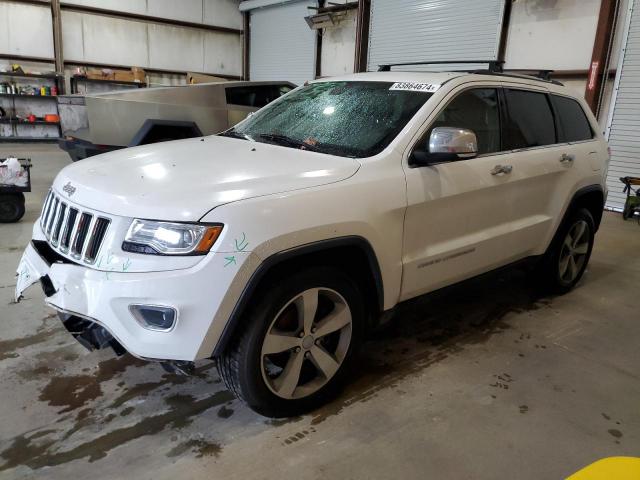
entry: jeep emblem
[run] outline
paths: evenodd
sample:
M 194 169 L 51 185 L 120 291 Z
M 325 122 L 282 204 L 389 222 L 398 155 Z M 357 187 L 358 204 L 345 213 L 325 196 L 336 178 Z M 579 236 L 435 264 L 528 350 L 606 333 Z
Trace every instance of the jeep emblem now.
M 68 194 L 69 198 L 71 196 L 75 193 L 76 189 L 76 187 L 72 186 L 71 182 L 69 182 L 63 187 L 63 191 Z

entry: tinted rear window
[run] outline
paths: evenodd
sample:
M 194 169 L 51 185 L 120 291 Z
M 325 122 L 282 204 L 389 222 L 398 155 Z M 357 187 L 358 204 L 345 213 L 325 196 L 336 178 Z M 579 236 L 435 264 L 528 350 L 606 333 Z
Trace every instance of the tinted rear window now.
M 528 91 L 505 89 L 507 104 L 508 118 L 506 124 L 506 149 L 516 149 L 550 145 L 556 143 L 556 135 L 553 114 L 546 94 Z
M 246 86 L 230 87 L 226 88 L 226 101 L 229 104 L 260 108 L 275 100 L 286 93 L 292 90 L 292 87 L 288 85 L 244 85 Z
M 593 133 L 588 120 L 580 104 L 575 100 L 570 98 L 553 95 L 551 97 L 558 116 L 559 138 L 559 142 L 572 142 L 593 139 Z

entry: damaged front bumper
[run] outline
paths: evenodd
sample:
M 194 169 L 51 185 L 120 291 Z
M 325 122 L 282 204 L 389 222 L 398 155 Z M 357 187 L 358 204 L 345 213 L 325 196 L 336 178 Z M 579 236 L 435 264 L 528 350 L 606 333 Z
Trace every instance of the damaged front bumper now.
M 128 352 L 109 332 L 106 328 L 94 320 L 90 319 L 85 319 L 75 315 L 59 311 L 58 315 L 64 326 L 80 344 L 90 351 L 111 348 L 118 357 Z M 158 360 L 166 372 L 183 375 L 189 375 L 193 374 L 195 367 L 194 363 L 189 361 L 167 360 Z
M 71 333 L 78 342 L 90 351 L 111 348 L 119 356 L 126 353 L 126 349 L 113 337 L 109 331 L 94 320 L 85 319 L 72 314 L 59 311 L 58 316 L 67 330 Z
M 66 329 L 85 347 L 90 350 L 107 348 L 111 347 L 118 356 L 124 354 L 126 350 L 113 336 L 106 328 L 93 319 L 83 318 L 76 315 L 57 308 L 59 317 Z M 15 302 L 20 301 L 25 290 L 35 283 L 40 282 L 46 296 L 50 297 L 56 294 L 56 290 L 48 274 L 50 270 L 50 265 L 36 250 L 32 242 L 24 252 L 17 270 L 17 279 L 15 291 Z
M 182 371 L 189 362 L 210 357 L 221 334 L 239 292 L 232 284 L 238 272 L 225 267 L 224 255 L 210 254 L 194 266 L 185 269 L 156 272 L 106 272 L 51 256 L 45 241 L 33 240 L 24 252 L 17 271 L 18 276 L 15 295 L 18 302 L 26 289 L 39 281 L 46 295 L 45 302 L 58 312 L 65 326 L 75 338 L 87 348 L 94 349 L 109 347 L 119 354 L 127 351 L 138 357 L 150 360 L 171 361 Z M 131 306 L 140 304 L 155 306 L 164 305 L 175 309 L 177 316 L 175 326 L 166 332 L 149 329 L 133 316 Z M 254 254 L 248 252 L 235 254 L 240 266 Z

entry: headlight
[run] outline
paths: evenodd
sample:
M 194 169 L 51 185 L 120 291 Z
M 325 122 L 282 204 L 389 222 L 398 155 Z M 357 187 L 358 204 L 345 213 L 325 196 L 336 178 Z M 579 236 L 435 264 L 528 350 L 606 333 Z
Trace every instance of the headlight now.
M 122 246 L 122 250 L 136 253 L 174 255 L 199 255 L 206 254 L 215 242 L 222 230 L 222 225 L 209 225 L 182 223 L 164 222 L 135 219 L 129 228 Z

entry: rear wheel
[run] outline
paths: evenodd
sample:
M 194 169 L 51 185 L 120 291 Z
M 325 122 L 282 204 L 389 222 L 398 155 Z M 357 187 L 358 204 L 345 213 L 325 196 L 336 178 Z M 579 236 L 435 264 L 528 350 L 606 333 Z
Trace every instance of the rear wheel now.
M 9 194 L 0 194 L 0 223 L 10 223 L 19 221 L 23 216 L 25 212 L 25 198 L 23 193 L 11 193 Z
M 541 279 L 545 287 L 556 293 L 565 293 L 569 291 L 579 282 L 588 264 L 594 243 L 595 225 L 593 218 L 589 211 L 585 209 L 578 209 L 560 227 L 552 245 L 546 253 L 541 265 Z
M 244 331 L 218 361 L 218 369 L 228 388 L 260 414 L 272 417 L 294 416 L 309 411 L 327 401 L 337 390 L 346 372 L 362 335 L 364 312 L 362 297 L 356 284 L 341 270 L 319 267 L 277 280 L 247 316 Z

